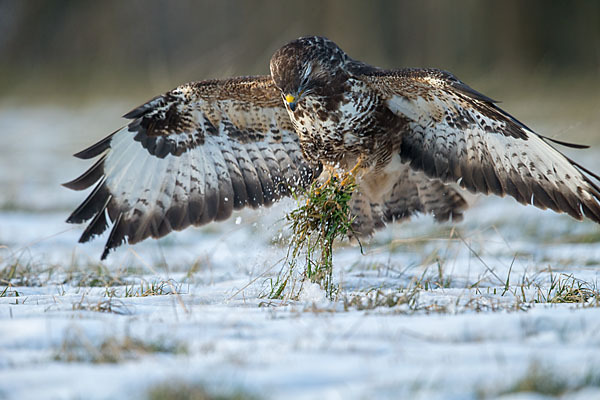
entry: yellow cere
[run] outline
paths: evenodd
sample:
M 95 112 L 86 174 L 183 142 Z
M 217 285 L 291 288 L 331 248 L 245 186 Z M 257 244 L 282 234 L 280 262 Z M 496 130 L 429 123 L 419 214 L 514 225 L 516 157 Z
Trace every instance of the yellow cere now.
M 293 103 L 295 101 L 295 97 L 289 94 L 287 94 L 285 98 L 286 102 L 291 103 Z

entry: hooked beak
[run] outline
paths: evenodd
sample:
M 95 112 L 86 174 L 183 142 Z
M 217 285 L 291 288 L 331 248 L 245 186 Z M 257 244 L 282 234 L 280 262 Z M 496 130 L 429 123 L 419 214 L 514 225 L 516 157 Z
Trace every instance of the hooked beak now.
M 290 94 L 287 94 L 285 97 L 285 101 L 286 101 L 291 111 L 293 112 L 295 111 L 297 98 L 294 96 Z

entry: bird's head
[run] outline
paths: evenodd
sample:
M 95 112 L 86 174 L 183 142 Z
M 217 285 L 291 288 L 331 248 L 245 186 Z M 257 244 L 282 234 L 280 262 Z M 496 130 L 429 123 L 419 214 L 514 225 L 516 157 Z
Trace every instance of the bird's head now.
M 298 102 L 304 97 L 327 87 L 345 76 L 344 67 L 349 58 L 334 42 L 323 37 L 313 36 L 297 39 L 285 45 L 275 52 L 270 61 L 270 71 L 275 84 L 281 91 L 284 101 L 291 111 L 295 110 Z

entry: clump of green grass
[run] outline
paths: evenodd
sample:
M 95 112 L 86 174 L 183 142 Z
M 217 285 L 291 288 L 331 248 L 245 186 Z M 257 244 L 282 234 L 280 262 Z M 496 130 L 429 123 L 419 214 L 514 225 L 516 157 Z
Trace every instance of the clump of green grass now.
M 299 258 L 304 258 L 304 269 L 301 275 L 301 282 L 307 279 L 320 285 L 326 292 L 327 298 L 334 299 L 337 293 L 337 286 L 333 281 L 333 246 L 335 241 L 347 237 L 352 231 L 352 219 L 349 203 L 356 185 L 353 173 L 346 173 L 340 176 L 334 175 L 325 183 L 321 185 L 315 181 L 302 196 L 295 196 L 298 201 L 299 207 L 286 216 L 292 233 L 284 268 L 273 283 L 269 297 L 277 299 L 282 298 L 285 290 L 294 291 L 296 273 Z
M 12 289 L 10 284 L 4 287 L 5 288 L 0 287 L 0 298 L 5 297 L 18 297 L 20 296 L 19 292 L 15 289 Z
M 110 313 L 118 314 L 123 315 L 129 314 L 130 312 L 122 301 L 116 300 L 114 297 L 115 294 L 114 291 L 110 292 L 107 289 L 107 298 L 101 300 L 97 302 L 90 302 L 85 300 L 85 294 L 82 295 L 81 299 L 77 302 L 73 303 L 72 308 L 75 311 L 88 311 Z
M 53 358 L 57 361 L 68 362 L 111 363 L 118 363 L 127 360 L 137 359 L 145 355 L 156 353 L 187 354 L 187 348 L 184 344 L 163 340 L 158 340 L 147 342 L 127 336 L 121 338 L 111 337 L 107 338 L 99 344 L 96 344 L 79 332 L 69 332 L 65 337 L 60 347 L 55 353 Z
M 479 390 L 479 398 L 494 398 L 501 395 L 520 393 L 536 393 L 546 396 L 559 397 L 569 393 L 576 392 L 587 387 L 600 387 L 600 376 L 597 371 L 591 371 L 583 376 L 577 377 L 561 375 L 547 368 L 543 368 L 538 362 L 532 362 L 523 376 L 507 388 L 496 393 L 492 393 L 488 390 Z
M 0 266 L 0 284 L 4 285 L 36 287 L 41 286 L 46 282 L 40 277 L 44 274 L 51 276 L 53 272 L 53 268 L 49 267 L 41 267 L 31 261 L 24 262 L 20 259 L 15 259 L 4 263 L 4 266 Z
M 346 297 L 344 299 L 344 310 L 346 311 L 352 308 L 356 309 L 360 311 L 365 310 L 371 310 L 380 307 L 392 308 L 407 304 L 409 310 L 415 311 L 417 308 L 419 291 L 421 290 L 416 286 L 405 290 L 386 292 L 380 289 L 375 289 L 363 294 Z
M 112 272 L 105 266 L 101 264 L 88 264 L 78 265 L 73 261 L 70 266 L 51 264 L 42 261 L 36 260 L 25 255 L 7 260 L 0 260 L 0 284 L 5 285 L 32 287 L 39 287 L 51 283 L 68 284 L 80 287 L 103 287 L 120 286 L 126 284 L 122 277 L 131 272 L 129 271 L 122 271 Z
M 576 278 L 572 275 L 561 274 L 555 275 L 550 272 L 550 285 L 546 288 L 538 287 L 537 294 L 536 303 L 577 303 L 589 305 L 599 305 L 600 301 L 600 294 L 597 288 L 589 283 Z M 589 300 L 596 300 L 591 303 L 589 304 Z
M 589 232 L 563 235 L 559 238 L 561 243 L 596 243 L 600 242 L 600 233 L 596 230 Z M 554 241 L 556 242 L 556 236 L 553 236 Z
M 549 273 L 549 281 L 540 281 L 541 273 L 532 279 L 524 275 L 521 279 L 520 283 L 516 285 L 509 285 L 510 277 L 510 270 L 501 297 L 508 293 L 514 296 L 518 303 L 527 304 L 578 304 L 584 307 L 600 307 L 600 291 L 596 283 L 588 282 L 578 278 L 571 274 L 566 274 L 562 273 L 556 274 L 549 268 L 544 273 Z
M 549 371 L 541 369 L 535 364 L 529 368 L 526 374 L 511 387 L 504 392 L 505 394 L 512 393 L 526 392 L 535 393 L 546 395 L 558 396 L 564 394 L 569 388 L 568 382 L 563 378 L 557 376 Z
M 140 297 L 157 296 L 175 294 L 179 294 L 181 291 L 181 284 L 171 279 L 167 280 L 155 281 L 149 281 L 141 280 L 139 285 L 132 284 L 125 287 L 124 297 Z
M 125 284 L 123 277 L 124 274 L 120 271 L 114 272 L 110 271 L 107 267 L 101 264 L 93 264 L 83 267 L 75 268 L 73 267 L 69 270 L 68 270 L 64 279 L 64 283 L 69 283 L 81 287 L 105 287 L 120 286 Z
M 169 383 L 161 384 L 150 389 L 147 396 L 148 400 L 244 400 L 259 399 L 254 395 L 238 389 L 230 392 L 225 392 L 215 393 L 206 389 L 202 384 L 191 384 L 180 382 L 178 383 Z

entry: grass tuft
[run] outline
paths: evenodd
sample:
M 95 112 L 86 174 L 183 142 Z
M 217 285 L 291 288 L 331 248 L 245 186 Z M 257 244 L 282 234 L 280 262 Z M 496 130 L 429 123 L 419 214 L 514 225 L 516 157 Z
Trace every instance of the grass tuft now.
M 564 378 L 560 378 L 551 372 L 550 371 L 541 369 L 538 364 L 532 364 L 522 378 L 515 382 L 513 386 L 507 389 L 503 394 L 526 392 L 535 393 L 546 395 L 559 396 L 565 393 L 569 389 L 569 385 Z
M 41 287 L 50 284 L 67 284 L 79 287 L 103 287 L 120 286 L 125 284 L 123 277 L 130 273 L 130 270 L 113 272 L 100 263 L 94 264 L 75 265 L 74 262 L 70 265 L 63 265 L 49 264 L 42 261 L 38 261 L 31 258 L 24 257 L 10 260 L 0 261 L 0 284 L 25 287 Z
M 292 230 L 292 234 L 284 267 L 272 284 L 269 298 L 274 299 L 283 298 L 286 289 L 293 294 L 295 286 L 296 273 L 299 258 L 304 258 L 304 269 L 301 275 L 301 282 L 307 279 L 320 285 L 329 299 L 335 299 L 337 292 L 337 286 L 333 281 L 333 246 L 335 241 L 347 237 L 352 231 L 352 219 L 349 203 L 356 185 L 353 173 L 345 173 L 339 176 L 334 174 L 324 185 L 314 182 L 302 196 L 295 196 L 299 204 L 298 208 L 289 213 L 286 218 Z
M 181 284 L 171 279 L 167 280 L 155 281 L 149 281 L 141 280 L 139 285 L 133 284 L 129 285 L 125 285 L 124 297 L 144 297 L 177 294 L 181 293 Z
M 538 285 L 536 302 L 541 303 L 577 303 L 584 304 L 589 306 L 593 305 L 598 306 L 600 301 L 600 294 L 597 288 L 590 283 L 576 278 L 572 275 L 560 274 L 555 276 L 550 270 L 550 285 L 544 289 Z
M 479 390 L 478 397 L 483 399 L 488 398 L 495 398 L 499 396 L 521 393 L 534 393 L 546 396 L 556 397 L 560 397 L 566 394 L 577 392 L 585 388 L 596 388 L 600 387 L 600 375 L 597 370 L 592 370 L 582 376 L 562 375 L 547 368 L 543 368 L 539 363 L 534 361 L 529 366 L 522 377 L 505 389 L 498 392 L 487 390 Z
M 42 277 L 46 273 L 49 277 L 52 273 L 52 268 L 43 268 L 36 265 L 32 261 L 24 262 L 19 259 L 14 260 L 6 263 L 0 269 L 0 284 L 4 285 L 36 287 L 42 286 L 45 283 Z
M 79 269 L 72 268 L 66 272 L 64 283 L 69 283 L 79 287 L 105 287 L 120 286 L 125 284 L 125 280 L 123 279 L 124 273 L 120 271 L 115 273 L 109 270 L 105 265 L 99 264 L 92 264 Z
M 409 310 L 413 311 L 417 310 L 419 293 L 420 289 L 416 286 L 404 290 L 387 292 L 380 289 L 375 289 L 366 293 L 358 294 L 344 298 L 344 310 L 355 309 L 360 311 L 367 310 L 372 310 L 381 307 L 392 308 L 404 305 L 407 305 Z
M 239 390 L 235 390 L 228 392 L 215 393 L 206 389 L 203 385 L 197 384 L 191 384 L 180 382 L 178 383 L 167 383 L 161 384 L 150 389 L 147 396 L 148 400 L 244 400 L 259 399 L 255 395 Z
M 5 288 L 0 287 L 0 298 L 7 297 L 18 297 L 21 295 L 20 294 L 17 290 L 12 288 L 10 284 L 4 287 Z
M 147 342 L 127 336 L 121 338 L 111 337 L 107 338 L 99 344 L 96 344 L 79 332 L 68 331 L 59 349 L 55 352 L 54 361 L 69 362 L 106 363 L 117 363 L 128 360 L 134 360 L 146 355 L 156 353 L 187 354 L 187 347 L 183 344 L 165 340 L 159 340 Z
M 89 302 L 85 301 L 85 294 L 83 294 L 80 300 L 72 305 L 72 309 L 75 311 L 88 311 L 108 313 L 112 313 L 121 315 L 125 315 L 130 314 L 130 310 L 127 308 L 123 302 L 114 298 L 114 292 L 107 292 L 108 297 L 97 302 Z

